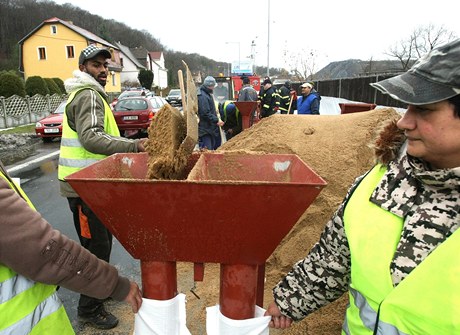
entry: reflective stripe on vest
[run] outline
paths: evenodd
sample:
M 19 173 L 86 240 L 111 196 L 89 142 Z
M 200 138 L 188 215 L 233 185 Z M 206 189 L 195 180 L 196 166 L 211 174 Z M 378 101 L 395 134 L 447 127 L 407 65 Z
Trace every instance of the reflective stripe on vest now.
M 0 335 L 16 335 L 37 334 L 64 335 L 75 334 L 63 306 L 56 292 L 56 286 L 39 283 L 33 281 L 17 273 L 0 263 Z M 15 191 L 20 194 L 29 205 L 33 208 L 32 204 L 20 187 L 16 185 L 0 171 L 0 177 L 4 178 Z
M 376 165 L 361 182 L 349 200 L 344 213 L 344 225 L 350 248 L 351 260 L 350 304 L 347 310 L 343 330 L 343 334 L 372 334 L 385 335 L 431 334 L 444 335 L 460 333 L 460 289 L 457 282 L 460 277 L 460 262 L 457 257 L 451 257 L 457 254 L 460 243 L 460 233 L 456 232 L 437 248 L 402 281 L 394 289 L 389 268 L 399 241 L 403 225 L 403 220 L 369 201 L 370 196 L 386 171 L 381 165 Z
M 60 150 L 58 173 L 58 179 L 63 180 L 67 176 L 82 169 L 83 168 L 107 157 L 106 155 L 96 154 L 86 150 L 82 145 L 78 137 L 78 134 L 69 127 L 67 116 L 67 112 L 65 112 L 63 116 L 63 126 Z M 66 107 L 73 101 L 78 92 L 85 89 L 89 89 L 94 93 L 92 96 L 92 104 L 95 105 L 97 97 L 101 99 L 104 105 L 104 130 L 108 135 L 115 136 L 120 136 L 119 130 L 110 107 L 102 96 L 96 91 L 89 88 L 83 88 L 71 93 L 68 99 Z

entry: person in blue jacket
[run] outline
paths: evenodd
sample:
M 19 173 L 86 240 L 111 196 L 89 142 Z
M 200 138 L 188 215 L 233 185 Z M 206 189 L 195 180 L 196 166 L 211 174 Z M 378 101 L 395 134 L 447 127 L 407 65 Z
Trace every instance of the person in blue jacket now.
M 321 98 L 318 92 L 313 87 L 312 83 L 308 82 L 301 85 L 301 95 L 297 99 L 297 114 L 310 114 L 319 115 L 320 102 Z
M 199 145 L 200 149 L 215 150 L 220 143 L 216 143 L 216 137 L 219 132 L 219 127 L 223 126 L 224 122 L 219 119 L 217 115 L 216 105 L 214 101 L 213 94 L 214 87 L 216 86 L 216 81 L 213 76 L 206 77 L 197 93 L 198 97 L 199 133 Z

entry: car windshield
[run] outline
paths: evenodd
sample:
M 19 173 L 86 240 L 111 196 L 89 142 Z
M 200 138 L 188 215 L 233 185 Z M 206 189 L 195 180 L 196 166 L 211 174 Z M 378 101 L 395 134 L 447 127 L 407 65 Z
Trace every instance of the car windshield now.
M 181 95 L 180 92 L 181 94 L 180 90 L 171 90 L 169 93 L 170 98 L 172 96 L 179 96 Z
M 64 102 L 63 102 L 57 107 L 55 111 L 52 112 L 52 114 L 63 114 L 65 110 L 66 102 L 65 100 Z
M 120 94 L 118 98 L 119 100 L 123 98 L 130 97 L 138 96 L 142 96 L 142 95 L 146 96 L 148 93 L 147 91 L 139 90 L 134 90 L 130 91 L 125 91 Z
M 146 100 L 142 99 L 127 99 L 123 100 L 119 100 L 115 106 L 115 108 L 114 106 L 115 111 L 130 111 L 143 110 L 148 109 L 148 104 Z
M 159 108 L 161 107 L 158 100 L 154 97 L 151 99 L 150 100 L 152 104 L 153 108 Z

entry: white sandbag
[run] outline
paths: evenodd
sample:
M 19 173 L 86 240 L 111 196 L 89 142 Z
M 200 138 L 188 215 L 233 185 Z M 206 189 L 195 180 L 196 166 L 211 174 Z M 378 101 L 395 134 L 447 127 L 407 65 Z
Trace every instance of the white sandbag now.
M 206 325 L 207 335 L 269 335 L 269 323 L 272 317 L 268 316 L 264 316 L 265 309 L 255 305 L 255 317 L 250 319 L 240 320 L 235 320 L 228 318 L 221 313 L 219 305 L 206 308 L 207 315 L 206 320 Z
M 135 316 L 134 335 L 190 335 L 190 333 L 186 326 L 185 294 L 179 294 L 171 300 L 156 300 L 143 298 L 143 302 L 141 308 Z

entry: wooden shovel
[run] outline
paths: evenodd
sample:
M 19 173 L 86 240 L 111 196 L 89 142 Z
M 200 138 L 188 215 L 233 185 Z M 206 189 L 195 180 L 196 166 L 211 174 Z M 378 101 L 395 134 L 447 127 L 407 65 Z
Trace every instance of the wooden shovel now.
M 294 96 L 295 95 L 291 95 L 290 101 L 287 112 L 288 115 L 291 114 L 290 111 Z

